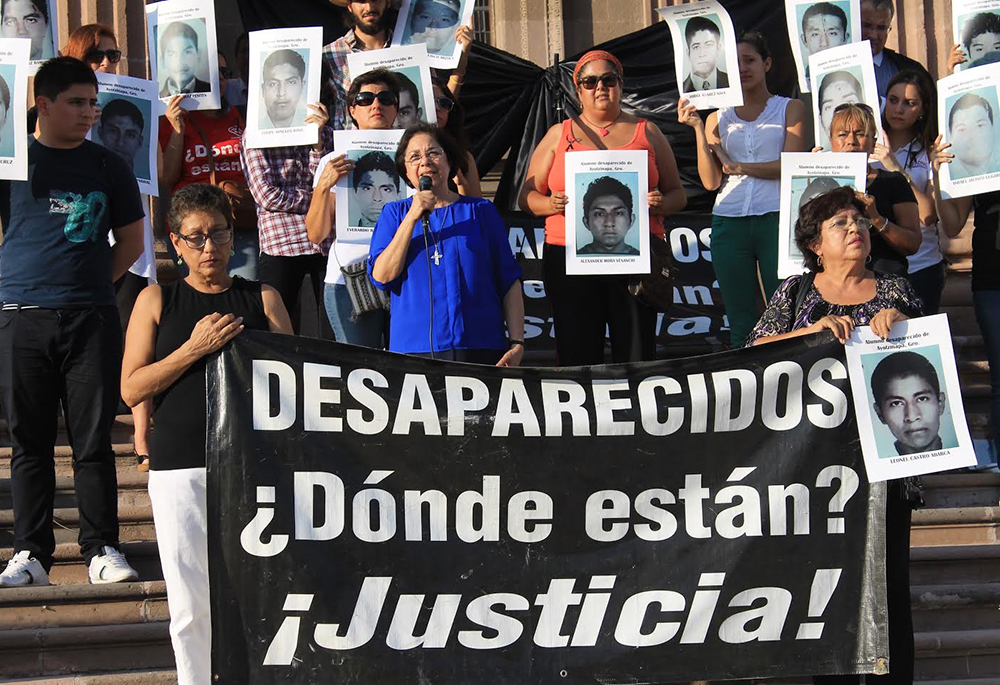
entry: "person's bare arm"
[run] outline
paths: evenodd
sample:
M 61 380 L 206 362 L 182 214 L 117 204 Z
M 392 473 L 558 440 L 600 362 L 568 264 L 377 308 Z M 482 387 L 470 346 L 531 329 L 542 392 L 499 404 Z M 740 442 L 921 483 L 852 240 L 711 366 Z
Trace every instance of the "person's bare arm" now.
M 456 183 L 459 194 L 471 197 L 482 197 L 481 181 L 475 159 L 471 153 L 467 152 L 467 160 L 468 170 L 464 172 L 459 171 L 456 177 Z
M 958 237 L 967 222 L 973 207 L 973 197 L 967 197 L 948 199 L 944 199 L 941 193 L 939 176 L 941 164 L 948 163 L 954 158 L 954 154 L 946 151 L 952 143 L 942 143 L 942 136 L 939 135 L 929 152 L 933 169 L 932 188 L 933 198 L 942 229 L 949 238 Z
M 333 230 L 335 214 L 335 203 L 336 199 L 333 190 L 339 179 L 353 169 L 354 163 L 344 155 L 339 155 L 326 163 L 312 194 L 305 219 L 307 235 L 311 242 L 319 244 L 326 240 Z
M 568 197 L 563 193 L 549 194 L 548 178 L 554 159 L 556 149 L 559 144 L 562 124 L 552 126 L 537 146 L 531 157 L 525 181 L 520 193 L 518 203 L 521 209 L 537 217 L 545 217 L 564 212 Z
M 165 115 L 172 128 L 171 135 L 165 148 L 161 150 L 162 170 L 159 181 L 165 186 L 173 187 L 181 177 L 183 166 L 183 150 L 184 134 L 186 123 L 186 114 L 179 104 L 185 96 L 176 94 L 168 103 L 167 110 Z
M 521 281 L 517 280 L 509 288 L 503 299 L 503 311 L 509 339 L 524 341 L 524 315 L 523 290 Z M 523 342 L 519 344 L 513 344 L 495 366 L 519 366 L 522 360 L 524 352 L 524 346 Z
M 294 334 L 289 315 L 279 294 L 272 286 L 266 284 L 261 286 L 261 294 L 266 318 L 267 318 L 270 332 L 280 333 L 290 335 Z
M 116 242 L 112 247 L 112 280 L 116 281 L 122 277 L 142 254 L 144 245 L 144 218 L 112 230 Z
M 654 123 L 647 122 L 647 137 L 653 149 L 659 179 L 656 190 L 649 193 L 648 201 L 651 213 L 657 215 L 669 215 L 681 210 L 686 206 L 687 200 L 686 193 L 682 186 L 676 160 L 668 141 L 664 135 Z
M 891 222 L 885 219 L 886 224 L 881 233 L 882 237 L 896 250 L 902 254 L 908 256 L 916 253 L 920 246 L 922 238 L 919 226 L 919 210 L 916 202 L 893 204 L 893 212 L 896 220 Z
M 700 180 L 706 189 L 712 191 L 717 190 L 721 184 L 723 177 L 722 163 L 712 150 L 712 145 L 721 146 L 718 130 L 718 112 L 712 112 L 706 121 L 702 121 L 695 106 L 690 104 L 685 99 L 681 98 L 678 103 L 678 122 L 694 128 L 697 159 L 697 166 Z

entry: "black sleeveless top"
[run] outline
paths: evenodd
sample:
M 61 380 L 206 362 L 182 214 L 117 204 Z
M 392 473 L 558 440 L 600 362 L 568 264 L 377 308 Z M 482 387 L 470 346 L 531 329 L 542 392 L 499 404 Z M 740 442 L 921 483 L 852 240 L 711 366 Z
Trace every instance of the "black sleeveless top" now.
M 150 469 L 160 471 L 206 466 L 206 383 L 205 379 L 206 357 L 196 362 L 164 392 L 154 398 L 154 427 L 150 448 Z M 241 315 L 246 330 L 265 330 L 269 329 L 259 283 L 234 277 L 232 285 L 226 292 L 211 294 L 197 291 L 182 280 L 161 286 L 162 310 L 155 345 L 155 361 L 163 360 L 187 341 L 198 321 L 213 313 Z
M 1000 190 L 977 195 L 974 200 L 974 230 L 972 238 L 973 266 L 972 267 L 972 291 L 1000 290 L 1000 245 L 998 245 L 998 229 L 1000 229 Z

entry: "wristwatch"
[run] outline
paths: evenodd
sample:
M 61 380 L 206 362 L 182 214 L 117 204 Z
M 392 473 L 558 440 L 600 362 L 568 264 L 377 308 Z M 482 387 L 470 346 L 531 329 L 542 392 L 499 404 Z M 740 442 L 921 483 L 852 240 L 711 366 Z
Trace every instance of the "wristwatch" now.
M 510 338 L 509 343 L 511 347 L 518 345 L 524 346 L 524 341 L 522 340 L 511 339 Z

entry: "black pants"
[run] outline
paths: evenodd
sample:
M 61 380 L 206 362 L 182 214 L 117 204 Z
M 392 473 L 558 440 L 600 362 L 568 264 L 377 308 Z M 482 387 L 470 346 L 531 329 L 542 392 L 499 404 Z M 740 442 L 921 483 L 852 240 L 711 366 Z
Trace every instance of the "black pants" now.
M 21 309 L 0 312 L 0 399 L 12 441 L 11 473 L 14 522 L 14 551 L 28 550 L 48 571 L 56 545 L 52 525 L 55 484 L 54 453 L 59 405 L 63 407 L 69 441 L 73 451 L 74 478 L 80 518 L 79 545 L 88 562 L 106 545 L 118 547 L 117 482 L 111 432 L 118 404 L 123 340 L 116 306 L 79 309 Z
M 271 286 L 277 290 L 290 316 L 294 332 L 298 335 L 302 334 L 303 314 L 300 304 L 301 289 L 306 276 L 310 277 L 315 304 L 315 322 L 311 321 L 307 322 L 307 330 L 317 332 L 322 339 L 332 339 L 332 331 L 324 309 L 324 285 L 327 257 L 319 254 L 296 256 L 277 256 L 261 253 L 258 270 L 260 282 Z
M 944 261 L 913 273 L 908 273 L 906 277 L 916 293 L 921 299 L 924 305 L 923 310 L 924 315 L 932 315 L 938 313 L 942 296 L 946 272 L 946 263 Z
M 543 261 L 545 291 L 552 308 L 555 327 L 558 364 L 564 366 L 604 364 L 606 329 L 610 329 L 612 356 L 614 363 L 655 360 L 655 332 L 657 312 L 639 303 L 627 290 L 628 276 L 568 276 L 565 272 L 565 247 L 545 243 Z
M 890 673 L 884 676 L 867 676 L 866 683 L 884 685 L 913 685 L 915 650 L 910 595 L 909 570 L 910 534 L 912 509 L 909 501 L 905 498 L 901 481 L 897 480 L 889 483 L 887 487 L 886 520 L 886 579 Z M 860 683 L 860 675 L 839 675 L 813 678 L 815 685 L 852 685 Z

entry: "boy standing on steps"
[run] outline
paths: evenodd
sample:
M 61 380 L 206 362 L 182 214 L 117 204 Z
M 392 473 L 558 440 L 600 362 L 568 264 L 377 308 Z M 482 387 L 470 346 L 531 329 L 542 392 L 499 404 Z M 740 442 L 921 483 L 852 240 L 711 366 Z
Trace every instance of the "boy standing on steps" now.
M 85 139 L 96 118 L 97 82 L 91 67 L 70 57 L 47 60 L 38 71 L 33 85 L 39 117 L 39 134 L 28 145 L 28 182 L 0 181 L 0 217 L 6 230 L 0 254 L 0 401 L 12 440 L 11 474 L 14 518 L 14 556 L 0 575 L 0 586 L 47 585 L 56 545 L 52 527 L 55 485 L 54 453 L 58 408 L 62 406 L 73 457 L 75 487 L 79 510 L 79 542 L 93 584 L 138 579 L 118 548 L 117 483 L 111 431 L 118 405 L 122 339 L 113 284 L 142 253 L 144 213 L 135 177 L 119 155 Z M 107 237 L 110 228 L 117 242 L 110 247 Z

